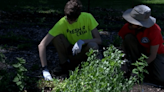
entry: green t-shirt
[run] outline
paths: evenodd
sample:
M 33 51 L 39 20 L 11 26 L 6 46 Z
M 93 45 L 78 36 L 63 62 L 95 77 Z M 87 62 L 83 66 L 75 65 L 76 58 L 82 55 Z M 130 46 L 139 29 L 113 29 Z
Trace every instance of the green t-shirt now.
M 93 38 L 92 35 L 91 31 L 98 26 L 98 22 L 95 19 L 90 13 L 83 12 L 82 11 L 80 15 L 77 20 L 77 21 L 71 24 L 70 25 L 66 18 L 66 16 L 65 16 L 59 20 L 49 32 L 49 34 L 50 34 L 55 37 L 56 36 L 60 34 L 63 34 L 68 40 L 72 45 L 76 43 L 79 39 L 83 40 L 87 39 L 91 39 Z

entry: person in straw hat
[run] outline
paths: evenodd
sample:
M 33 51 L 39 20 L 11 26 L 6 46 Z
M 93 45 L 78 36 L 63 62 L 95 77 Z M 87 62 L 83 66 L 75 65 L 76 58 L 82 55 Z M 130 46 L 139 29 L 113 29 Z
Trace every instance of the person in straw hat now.
M 123 14 L 122 16 L 127 22 L 120 30 L 118 34 L 123 40 L 122 47 L 122 48 L 125 53 L 127 59 L 133 63 L 141 56 L 141 53 L 145 54 L 148 58 L 146 60 L 148 64 L 148 66 L 146 69 L 148 70 L 149 74 L 148 73 L 149 78 L 155 82 L 162 84 L 164 83 L 164 48 L 163 41 L 164 43 L 161 33 L 161 29 L 157 23 L 156 25 L 156 18 L 152 17 L 151 14 L 151 10 L 148 6 L 144 5 L 138 5 L 134 7 L 134 8 L 126 10 Z M 131 65 L 131 69 L 133 69 L 135 67 Z M 146 77 L 145 79 L 148 77 L 144 76 Z M 151 74 L 151 79 L 150 77 Z

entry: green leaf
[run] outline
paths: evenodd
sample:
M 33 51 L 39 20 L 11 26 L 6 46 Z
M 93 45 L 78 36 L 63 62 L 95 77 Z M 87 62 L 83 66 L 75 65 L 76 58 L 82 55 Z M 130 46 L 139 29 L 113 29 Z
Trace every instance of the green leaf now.
M 85 54 L 88 56 L 88 57 L 92 55 L 94 52 L 92 48 L 89 50 L 90 51 Z
M 19 57 L 15 58 L 22 64 L 26 63 L 25 62 L 25 59 L 21 58 L 17 58 Z
M 19 70 L 20 72 L 27 71 L 27 69 L 25 67 L 21 66 L 20 65 Z
M 18 85 L 21 85 L 23 83 L 20 81 L 15 83 Z
M 137 74 L 138 75 L 139 74 L 137 69 L 133 69 L 132 72 L 133 73 Z
M 16 68 L 18 68 L 22 65 L 19 63 L 11 65 Z
M 16 76 L 13 81 L 14 82 L 18 82 L 19 80 L 18 76 L 17 78 Z
M 137 67 L 137 69 L 141 72 L 143 72 L 143 69 L 141 67 Z
M 138 61 L 134 62 L 136 63 L 132 63 L 132 65 L 137 66 L 138 66 Z
M 150 73 L 146 70 L 143 71 L 148 74 Z
M 113 62 L 112 60 L 110 63 L 111 66 L 114 66 L 115 64 L 114 60 Z
M 24 85 L 19 85 L 21 91 L 22 89 L 23 91 Z
M 100 92 L 99 88 L 98 90 L 97 88 L 96 92 Z
M 144 63 L 142 62 L 138 62 L 138 65 L 144 65 Z

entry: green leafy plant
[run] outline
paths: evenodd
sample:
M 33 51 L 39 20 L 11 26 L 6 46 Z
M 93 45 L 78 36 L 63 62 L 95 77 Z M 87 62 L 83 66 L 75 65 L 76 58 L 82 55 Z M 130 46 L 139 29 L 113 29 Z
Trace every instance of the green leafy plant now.
M 51 91 L 56 92 L 123 92 L 123 91 L 127 92 L 132 89 L 137 80 L 137 78 L 132 76 L 128 79 L 127 79 L 123 76 L 124 72 L 121 69 L 121 65 L 124 63 L 122 59 L 121 59 L 124 55 L 121 51 L 117 49 L 112 45 L 108 47 L 106 51 L 104 51 L 104 57 L 102 60 L 98 59 L 97 60 L 97 55 L 98 51 L 96 50 L 92 50 L 92 49 L 87 53 L 88 57 L 87 61 L 82 63 L 82 67 L 80 70 L 78 67 L 74 70 L 76 71 L 70 71 L 70 76 L 68 79 L 62 80 L 55 79 L 51 82 L 49 83 L 53 83 L 53 90 Z M 145 67 L 143 66 L 138 66 L 141 67 Z M 138 67 L 137 70 L 139 69 Z
M 6 69 L 7 65 L 6 60 L 6 58 L 4 54 L 0 53 L 0 61 L 2 65 L 3 63 L 4 67 L 1 67 L 0 72 L 0 90 L 3 92 L 7 91 L 6 90 L 10 92 L 12 92 L 12 87 L 14 90 L 13 86 L 10 85 L 11 81 L 10 82 L 11 76 L 14 74 L 12 72 L 8 73 Z
M 17 58 L 18 62 L 18 63 L 11 65 L 15 68 L 16 68 L 17 73 L 13 80 L 13 83 L 14 81 L 19 88 L 21 92 L 22 91 L 26 84 L 25 81 L 25 79 L 26 81 L 28 77 L 24 75 L 24 72 L 28 71 L 27 70 L 23 65 L 25 62 L 26 61 L 22 58 Z
M 11 92 L 15 91 L 19 92 L 23 91 L 24 88 L 26 84 L 26 82 L 24 82 L 28 80 L 28 78 L 25 74 L 25 72 L 28 70 L 22 65 L 25 64 L 25 60 L 22 58 L 15 58 L 17 59 L 17 63 L 12 64 L 8 63 L 8 62 L 5 58 L 5 54 L 4 56 L 1 52 L 0 54 L 0 62 L 3 62 L 1 63 L 6 64 L 6 67 L 9 65 L 14 67 L 15 71 L 16 72 L 8 72 L 10 71 L 5 68 L 0 70 L 0 90 L 4 92 Z
M 148 66 L 147 62 L 144 60 L 148 58 L 146 55 L 142 54 L 142 57 L 139 58 L 137 62 L 136 60 L 136 63 L 132 63 L 132 65 L 136 66 L 138 68 L 136 68 L 131 71 L 135 74 L 136 74 L 138 75 L 134 77 L 138 77 L 137 83 L 139 84 L 140 82 L 142 85 L 144 77 L 144 73 L 150 74 L 149 73 L 146 69 L 143 69 L 147 66 Z M 142 91 L 142 87 L 141 85 L 141 89 Z
M 142 54 L 142 58 L 141 56 L 138 60 L 140 60 L 135 62 L 137 63 L 133 63 L 131 64 L 137 67 L 137 68 L 132 70 L 133 73 L 137 74 L 140 80 L 138 80 L 138 84 L 140 81 L 142 82 L 144 78 L 144 73 L 145 73 L 149 74 L 147 70 L 145 69 L 144 68 L 149 65 L 147 63 L 145 60 L 145 58 L 148 58 L 146 55 Z

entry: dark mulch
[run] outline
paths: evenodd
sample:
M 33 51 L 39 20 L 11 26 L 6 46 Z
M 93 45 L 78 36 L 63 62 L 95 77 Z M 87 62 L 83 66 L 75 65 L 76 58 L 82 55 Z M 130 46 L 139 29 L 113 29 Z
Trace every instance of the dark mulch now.
M 32 81 L 27 82 L 28 86 L 29 87 L 27 91 L 30 92 L 40 92 L 41 90 L 42 89 L 38 89 L 36 85 L 38 80 L 41 79 L 43 79 L 42 75 L 41 66 L 40 59 L 39 61 L 38 49 L 37 47 L 39 43 L 49 30 L 55 23 L 58 19 L 52 18 L 56 16 L 60 19 L 61 15 L 53 15 L 31 14 L 33 15 L 29 14 L 28 15 L 21 13 L 10 13 L 2 11 L 0 11 L 1 16 L 0 17 L 1 18 L 0 23 L 0 36 L 2 35 L 11 34 L 11 33 L 15 34 L 19 36 L 22 36 L 31 40 L 25 41 L 26 40 L 21 41 L 19 40 L 11 42 L 9 39 L 4 39 L 0 38 L 0 45 L 4 47 L 5 48 L 1 48 L 0 51 L 1 52 L 6 56 L 8 61 L 11 62 L 17 60 L 14 58 L 19 57 L 21 57 L 25 59 L 26 60 L 25 67 L 26 67 L 28 71 L 27 71 L 26 75 L 30 77 Z M 49 69 L 51 70 L 58 64 L 59 58 L 58 60 L 58 55 L 55 48 L 54 48 L 52 44 L 50 44 L 47 48 L 47 57 Z M 164 92 L 164 90 L 158 87 L 154 87 L 154 85 L 150 85 L 152 86 L 146 84 L 138 85 L 136 84 L 130 92 L 141 92 L 140 86 L 141 87 L 142 85 L 142 92 Z M 103 44 L 107 46 L 114 42 L 112 42 L 117 34 L 117 32 L 113 31 L 108 32 L 106 31 L 102 31 L 104 32 L 100 32 L 103 42 L 104 40 Z M 33 21 L 35 17 L 42 17 L 45 16 L 51 17 L 52 19 L 50 22 L 47 22 L 40 24 L 35 21 Z M 14 68 L 8 65 L 7 66 L 2 63 L 0 63 L 0 69 L 5 69 L 9 71 L 13 69 Z M 27 47 L 22 49 L 18 48 L 19 43 L 20 44 L 24 44 L 27 43 L 31 44 L 30 47 Z M 45 92 L 50 92 L 51 88 L 45 88 Z M 59 78 L 65 77 L 65 75 L 59 76 L 55 76 L 54 74 L 54 77 Z M 20 17 L 22 16 L 26 15 L 25 16 L 27 17 Z M 24 23 L 19 21 L 25 21 Z M 46 20 L 49 21 L 51 20 L 48 20 L 49 18 Z M 52 20 L 53 20 L 54 20 L 53 23 Z

